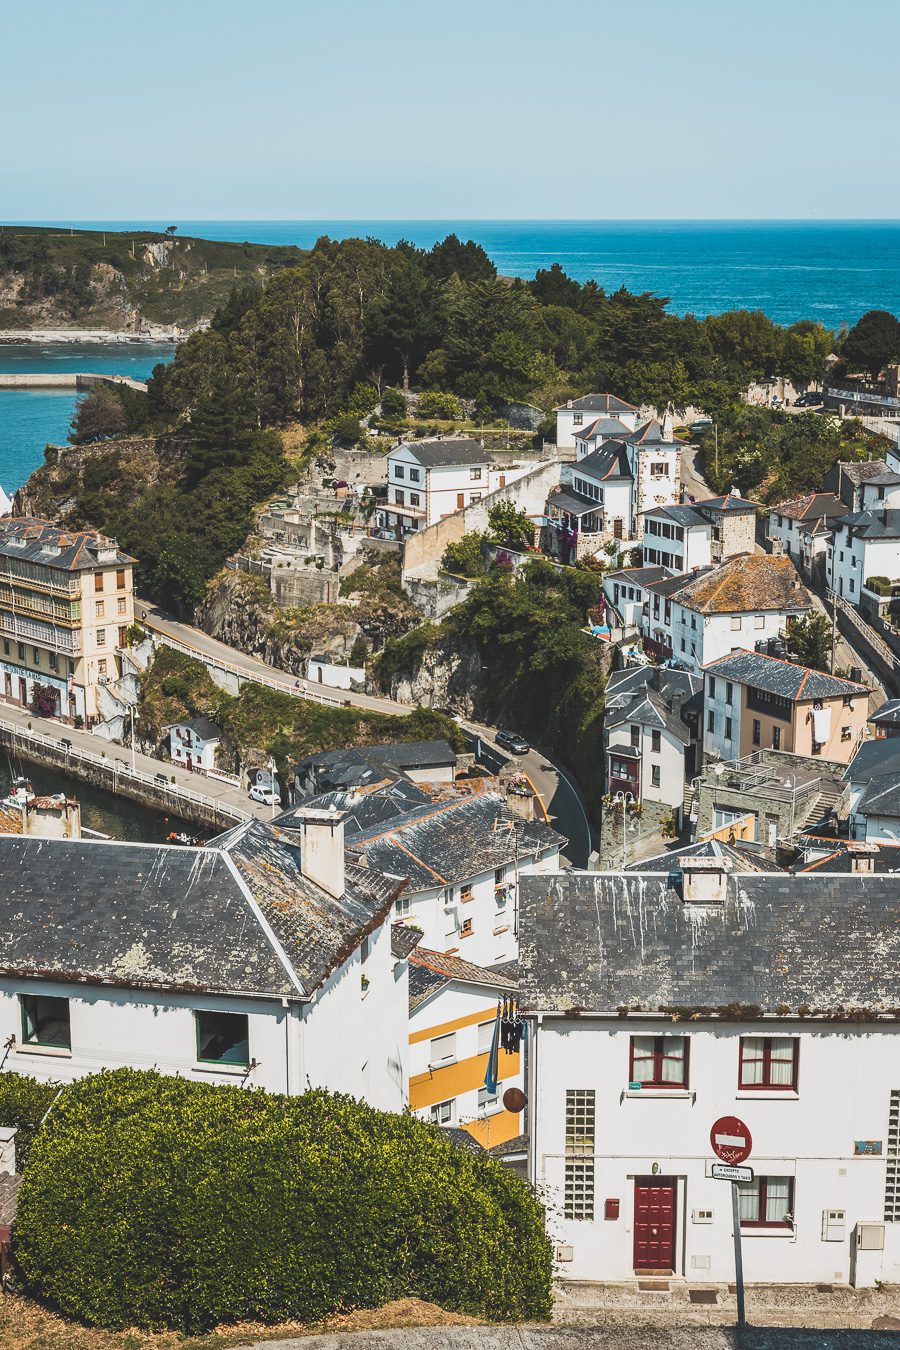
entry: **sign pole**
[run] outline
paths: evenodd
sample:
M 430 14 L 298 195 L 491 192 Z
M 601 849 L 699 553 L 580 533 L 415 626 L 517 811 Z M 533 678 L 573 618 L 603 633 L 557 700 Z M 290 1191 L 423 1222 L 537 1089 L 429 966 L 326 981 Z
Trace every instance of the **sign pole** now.
M 731 1182 L 734 1241 L 737 1308 L 737 1326 L 742 1328 L 746 1325 L 740 1220 L 739 1207 L 739 1186 L 738 1182 Z

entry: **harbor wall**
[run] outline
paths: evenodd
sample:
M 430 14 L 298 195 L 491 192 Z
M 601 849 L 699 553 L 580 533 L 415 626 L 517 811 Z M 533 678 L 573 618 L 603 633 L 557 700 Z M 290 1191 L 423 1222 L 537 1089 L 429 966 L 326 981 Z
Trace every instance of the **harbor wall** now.
M 146 382 L 135 380 L 130 377 L 93 372 L 21 372 L 21 373 L 0 373 L 0 389 L 40 389 L 87 390 L 99 384 L 122 385 L 132 389 L 145 392 L 147 388 Z

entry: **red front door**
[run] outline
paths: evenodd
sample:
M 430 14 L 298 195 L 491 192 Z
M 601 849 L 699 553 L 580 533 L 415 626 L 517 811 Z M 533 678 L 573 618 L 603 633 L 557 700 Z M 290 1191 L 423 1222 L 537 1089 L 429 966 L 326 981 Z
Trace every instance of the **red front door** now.
M 634 1204 L 634 1270 L 675 1271 L 676 1204 L 676 1182 L 674 1178 L 658 1177 L 640 1177 L 635 1179 Z

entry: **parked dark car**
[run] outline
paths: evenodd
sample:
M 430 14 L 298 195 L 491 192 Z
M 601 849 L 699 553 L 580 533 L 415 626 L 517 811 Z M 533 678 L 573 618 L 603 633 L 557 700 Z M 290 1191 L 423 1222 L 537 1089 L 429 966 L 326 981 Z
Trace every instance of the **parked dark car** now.
M 61 738 L 59 742 L 59 746 L 67 751 L 72 749 L 72 741 L 68 738 Z
M 820 406 L 823 402 L 823 397 L 820 393 L 810 392 L 802 395 L 794 402 L 794 407 L 813 407 Z
M 169 780 L 165 773 L 160 772 L 154 775 L 154 783 L 158 785 L 166 787 L 169 786 Z
M 509 750 L 514 754 L 519 755 L 527 754 L 530 750 L 530 745 L 521 735 L 507 730 L 499 730 L 495 738 L 497 745 Z

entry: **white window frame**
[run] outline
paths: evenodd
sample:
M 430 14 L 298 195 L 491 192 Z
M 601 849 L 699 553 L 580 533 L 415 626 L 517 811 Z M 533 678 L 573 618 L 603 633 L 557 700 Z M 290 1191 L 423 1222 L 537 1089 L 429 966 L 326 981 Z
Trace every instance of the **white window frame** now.
M 456 1032 L 450 1032 L 430 1040 L 429 1047 L 429 1064 L 431 1068 L 438 1068 L 457 1063 Z

